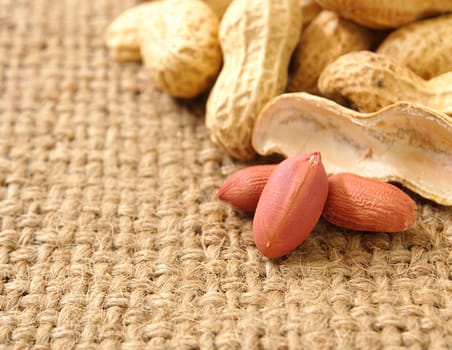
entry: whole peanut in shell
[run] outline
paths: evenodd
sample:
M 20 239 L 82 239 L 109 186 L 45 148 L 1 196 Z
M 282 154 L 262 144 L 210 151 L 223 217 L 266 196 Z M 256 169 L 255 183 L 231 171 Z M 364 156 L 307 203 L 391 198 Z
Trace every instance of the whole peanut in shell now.
M 377 53 L 389 56 L 398 62 L 405 65 L 424 79 L 429 79 L 452 70 L 452 14 L 450 14 L 414 22 L 406 25 L 390 33 L 380 45 L 376 51 Z
M 406 0 L 402 1 L 388 0 L 316 0 L 324 8 L 336 12 L 341 16 L 367 27 L 378 29 L 396 28 L 419 19 L 435 15 L 452 11 L 452 1 L 448 0 Z
M 154 15 L 162 16 L 162 11 L 158 8 L 162 5 L 159 3 L 166 0 L 153 1 L 145 2 L 126 10 L 114 19 L 107 29 L 105 35 L 105 41 L 111 55 L 115 60 L 120 62 L 125 61 L 141 61 L 140 44 L 140 35 L 142 24 L 151 21 Z M 232 0 L 204 0 L 205 3 L 209 5 L 220 19 L 229 4 Z M 196 10 L 196 3 L 193 9 Z
M 206 124 L 211 133 L 212 140 L 217 144 L 229 155 L 239 159 L 248 160 L 256 154 L 251 145 L 251 135 L 255 120 L 261 108 L 272 98 L 283 92 L 286 86 L 290 58 L 299 38 L 302 23 L 299 0 L 234 0 L 227 9 L 222 19 L 219 34 L 224 62 L 222 69 L 208 98 L 206 110 Z
M 144 64 L 147 70 L 153 78 L 156 85 L 162 90 L 175 97 L 190 98 L 197 96 L 211 87 L 218 74 L 221 67 L 222 57 L 218 36 L 219 22 L 218 17 L 206 3 L 200 0 L 166 0 L 154 3 L 155 14 L 152 19 L 142 23 L 140 34 L 140 49 Z
M 301 35 L 300 41 L 295 51 L 291 61 L 292 70 L 288 86 L 288 91 L 305 91 L 318 94 L 317 81 L 325 66 L 330 63 L 343 54 L 353 51 L 365 50 L 371 48 L 376 40 L 377 36 L 372 31 L 353 22 L 339 17 L 335 12 L 324 10 L 317 15 L 305 29 Z
M 362 112 L 373 112 L 391 104 L 402 101 L 420 104 L 447 114 L 452 114 L 452 72 L 445 73 L 430 80 L 424 80 L 404 65 L 400 64 L 394 59 L 385 55 L 367 51 L 359 51 L 342 55 L 326 67 L 321 74 L 318 81 L 318 87 L 321 94 L 338 102 L 356 109 Z
M 115 18 L 108 27 L 105 34 L 105 42 L 110 52 L 110 55 L 117 61 L 140 61 L 141 57 L 139 45 L 139 31 L 142 23 L 152 19 L 156 12 L 155 9 L 156 7 L 154 2 L 147 2 L 128 9 Z

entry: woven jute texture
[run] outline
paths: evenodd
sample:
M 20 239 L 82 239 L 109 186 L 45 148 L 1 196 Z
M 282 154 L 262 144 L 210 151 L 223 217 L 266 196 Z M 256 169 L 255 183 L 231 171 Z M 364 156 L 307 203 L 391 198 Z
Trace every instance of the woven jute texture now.
M 316 349 L 450 349 L 452 342 L 452 211 L 415 196 L 420 214 L 413 229 L 401 234 L 363 233 L 336 228 L 321 219 L 311 236 L 294 253 L 273 261 L 263 258 L 252 243 L 252 217 L 235 211 L 217 200 L 214 194 L 226 176 L 248 164 L 233 161 L 212 143 L 204 124 L 205 96 L 192 101 L 176 101 L 156 89 L 140 63 L 115 64 L 104 47 L 103 32 L 113 18 L 138 2 L 130 0 L 0 0 L 0 349 Z

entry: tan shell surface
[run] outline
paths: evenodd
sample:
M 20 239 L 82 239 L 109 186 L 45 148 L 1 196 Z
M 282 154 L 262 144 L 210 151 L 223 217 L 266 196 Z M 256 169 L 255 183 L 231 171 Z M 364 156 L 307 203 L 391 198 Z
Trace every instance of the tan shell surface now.
M 337 13 L 330 11 L 324 10 L 315 17 L 302 33 L 299 44 L 298 44 L 291 61 L 291 75 L 288 86 L 288 91 L 305 91 L 318 94 L 317 81 L 325 66 L 333 61 L 343 54 L 353 51 L 370 49 L 375 42 L 376 36 L 372 31 L 353 22 L 342 18 Z
M 390 33 L 380 45 L 375 52 L 389 56 L 408 67 L 424 79 L 429 79 L 452 70 L 452 14 L 414 22 L 400 28 Z
M 221 18 L 229 5 L 232 1 L 233 0 L 204 0 L 204 2 L 208 4 L 214 11 L 218 16 L 220 18 Z
M 151 2 L 143 3 L 126 10 L 113 20 L 113 21 L 108 27 L 105 34 L 105 41 L 112 57 L 117 61 L 141 61 L 141 56 L 139 46 L 139 29 L 142 22 L 147 20 L 156 12 L 154 11 L 155 3 Z
M 374 112 L 385 106 L 402 101 L 421 104 L 447 114 L 452 114 L 452 71 L 427 81 L 421 78 L 408 68 L 390 57 L 368 51 L 359 51 L 344 54 L 327 66 L 321 74 L 318 81 L 318 87 L 321 94 L 334 100 L 344 105 L 349 106 L 362 112 Z
M 302 26 L 303 28 L 307 26 L 321 11 L 322 9 L 318 3 L 314 0 L 299 0 L 300 5 L 302 13 Z
M 390 0 L 316 0 L 323 8 L 337 12 L 343 17 L 354 21 L 364 26 L 377 29 L 395 28 L 416 20 L 438 14 L 452 11 L 452 1 L 448 0 L 406 0 L 402 1 Z
M 167 0 L 154 4 L 159 6 L 156 17 L 142 24 L 140 43 L 143 61 L 158 87 L 172 96 L 184 98 L 194 97 L 211 87 L 221 68 L 222 58 L 221 50 L 218 38 L 219 21 L 217 16 L 207 4 L 199 0 Z
M 287 82 L 289 62 L 293 51 L 298 41 L 301 28 L 301 13 L 298 0 L 236 0 L 231 3 L 223 17 L 220 27 L 220 39 L 224 59 L 224 63 L 221 71 L 207 101 L 206 116 L 206 126 L 210 130 L 213 141 L 232 157 L 244 160 L 248 160 L 256 155 L 251 144 L 251 135 L 255 120 L 262 107 L 271 99 L 284 91 Z
M 452 117 L 415 104 L 399 103 L 389 106 L 377 112 L 365 114 L 351 110 L 325 98 L 305 93 L 288 93 L 275 98 L 265 106 L 257 119 L 252 138 L 253 146 L 260 155 L 276 153 L 289 157 L 302 152 L 319 151 L 322 155 L 323 162 L 328 173 L 351 172 L 363 176 L 385 181 L 395 181 L 424 197 L 443 205 L 452 205 Z

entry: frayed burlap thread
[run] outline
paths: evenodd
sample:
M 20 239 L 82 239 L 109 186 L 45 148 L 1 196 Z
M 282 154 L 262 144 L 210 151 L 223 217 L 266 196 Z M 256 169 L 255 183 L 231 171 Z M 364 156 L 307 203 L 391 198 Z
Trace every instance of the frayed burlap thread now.
M 233 161 L 212 143 L 204 124 L 205 96 L 191 102 L 177 101 L 156 90 L 140 63 L 113 63 L 104 46 L 103 32 L 112 19 L 137 1 L 81 0 L 0 0 L 0 349 L 234 349 L 448 349 L 452 343 L 452 209 L 438 206 L 413 195 L 419 205 L 419 216 L 414 227 L 403 234 L 363 233 L 341 230 L 321 220 L 310 237 L 292 255 L 273 261 L 263 258 L 252 242 L 251 217 L 237 212 L 215 199 L 215 193 L 227 175 L 248 164 Z

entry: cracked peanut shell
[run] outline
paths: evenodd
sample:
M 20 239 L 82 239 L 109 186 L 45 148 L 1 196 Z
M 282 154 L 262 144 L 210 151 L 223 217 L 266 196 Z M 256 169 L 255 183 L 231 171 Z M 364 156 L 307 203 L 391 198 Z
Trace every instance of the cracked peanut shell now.
M 402 102 L 391 105 L 373 113 L 361 113 L 344 107 L 328 99 L 306 93 L 288 93 L 277 97 L 266 105 L 257 119 L 252 139 L 255 150 L 262 155 L 278 153 L 287 157 L 316 148 L 322 155 L 322 160 L 327 173 L 350 172 L 374 179 L 397 182 L 423 197 L 444 205 L 452 205 L 452 117 L 417 104 Z

